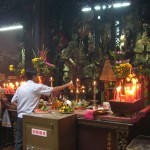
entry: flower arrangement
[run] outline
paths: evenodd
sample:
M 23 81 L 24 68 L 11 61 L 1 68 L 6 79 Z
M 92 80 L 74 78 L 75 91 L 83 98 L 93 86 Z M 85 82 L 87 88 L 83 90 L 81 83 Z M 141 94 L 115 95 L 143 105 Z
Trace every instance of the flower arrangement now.
M 123 64 L 116 65 L 114 69 L 115 74 L 117 78 L 126 78 L 130 73 L 131 75 L 132 65 L 129 63 L 121 63 Z
M 9 69 L 10 71 L 16 73 L 14 74 L 21 77 L 24 76 L 25 72 L 25 68 L 23 67 L 21 63 L 19 63 L 15 68 L 15 66 L 11 64 L 9 67 Z
M 48 62 L 47 62 L 46 58 L 47 50 L 43 50 L 38 54 L 40 54 L 39 57 L 36 56 L 34 52 L 33 52 L 35 56 L 32 60 L 33 66 L 36 70 L 38 74 L 38 76 L 48 76 L 53 73 L 52 72 L 52 71 L 55 67 L 55 65 Z
M 9 71 L 14 73 L 15 75 L 19 77 L 23 77 L 25 73 L 25 50 L 26 49 L 22 48 L 21 55 L 21 62 L 16 65 L 16 66 L 12 64 L 9 66 Z

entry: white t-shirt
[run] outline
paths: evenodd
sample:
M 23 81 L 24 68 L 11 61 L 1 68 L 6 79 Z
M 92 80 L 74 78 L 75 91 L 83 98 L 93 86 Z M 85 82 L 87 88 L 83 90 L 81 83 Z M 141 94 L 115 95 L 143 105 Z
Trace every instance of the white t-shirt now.
M 42 84 L 38 84 L 32 81 L 33 80 L 28 80 L 27 82 L 19 87 L 18 88 L 15 93 L 11 101 L 11 103 L 16 102 L 17 102 L 17 113 L 19 118 L 23 118 L 23 115 L 27 113 L 31 113 L 37 105 L 38 102 L 41 96 L 41 95 L 45 95 L 49 96 L 51 93 L 53 89 L 53 87 L 50 87 Z

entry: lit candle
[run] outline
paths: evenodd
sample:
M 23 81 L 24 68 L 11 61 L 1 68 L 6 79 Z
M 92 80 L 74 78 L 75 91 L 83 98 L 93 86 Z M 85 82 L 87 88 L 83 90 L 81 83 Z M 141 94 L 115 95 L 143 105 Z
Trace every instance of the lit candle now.
M 127 89 L 125 85 L 124 89 L 125 93 L 125 101 L 127 101 Z
M 94 101 L 96 98 L 96 86 L 97 84 L 95 80 L 93 82 L 93 95 Z
M 136 85 L 136 98 L 138 101 L 139 97 L 139 85 Z
M 82 89 L 82 93 L 85 93 L 85 87 L 83 86 L 80 88 Z
M 134 95 L 133 95 L 135 100 L 137 100 L 138 99 L 137 92 L 138 91 L 137 86 L 138 79 L 137 78 L 133 78 L 132 80 L 133 86 L 132 87 L 134 91 Z
M 133 96 L 134 97 L 133 91 L 131 89 L 130 94 L 130 102 L 133 102 L 134 100 Z
M 133 96 L 132 101 L 135 101 L 136 97 L 136 83 L 132 88 L 132 98 Z
M 74 91 L 74 85 L 72 84 L 69 88 L 71 93 L 75 92 Z
M 139 84 L 139 99 L 141 99 L 141 84 Z
M 6 86 L 5 82 L 3 85 L 4 89 Z
M 79 93 L 79 89 L 76 89 L 76 93 L 78 94 Z
M 121 86 L 118 86 L 116 89 L 117 93 L 116 94 L 116 100 L 120 100 L 120 96 Z
M 79 85 L 80 81 L 77 77 L 76 82 L 76 88 L 79 88 Z
M 13 83 L 10 83 L 9 86 L 11 89 L 14 89 L 14 87 Z
M 130 87 L 128 85 L 127 90 L 127 95 L 126 93 L 127 97 L 127 101 L 130 101 L 130 97 L 131 99 L 129 92 L 130 94 Z
M 76 82 L 79 82 L 79 79 L 77 77 Z
M 50 81 L 49 79 L 50 83 L 50 86 L 53 87 L 53 80 L 54 82 L 53 77 L 50 77 Z
M 38 76 L 39 85 L 40 84 L 42 84 L 42 81 L 40 76 Z
M 94 86 L 97 85 L 96 81 L 93 81 L 93 84 Z
M 17 83 L 16 81 L 16 87 L 20 86 L 19 85 L 18 81 Z
M 128 87 L 125 87 L 125 92 L 126 98 L 126 102 L 128 102 L 130 98 L 129 95 L 129 93 L 130 87 L 126 86 Z

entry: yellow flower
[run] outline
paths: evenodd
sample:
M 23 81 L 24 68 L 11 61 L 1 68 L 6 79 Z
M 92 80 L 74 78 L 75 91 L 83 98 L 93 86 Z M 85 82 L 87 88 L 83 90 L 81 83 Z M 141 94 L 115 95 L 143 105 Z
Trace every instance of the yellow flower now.
M 10 65 L 9 67 L 9 71 L 16 73 L 15 74 L 15 75 L 20 76 L 21 74 L 21 76 L 25 74 L 25 69 L 22 67 L 25 67 L 21 65 L 23 64 L 18 64 L 15 69 L 14 65 Z
M 21 69 L 20 73 L 21 73 L 22 76 L 25 72 L 25 69 Z
M 14 68 L 14 65 L 10 65 L 9 68 Z
M 126 77 L 131 73 L 130 70 L 132 69 L 132 65 L 129 63 L 125 63 L 115 66 L 115 70 L 117 78 L 118 77 Z
M 16 69 L 12 68 L 9 68 L 10 71 L 14 71 Z
M 9 68 L 10 71 L 14 71 L 15 70 L 13 65 L 10 65 Z
M 37 62 L 39 58 L 33 58 L 32 61 L 33 63 Z

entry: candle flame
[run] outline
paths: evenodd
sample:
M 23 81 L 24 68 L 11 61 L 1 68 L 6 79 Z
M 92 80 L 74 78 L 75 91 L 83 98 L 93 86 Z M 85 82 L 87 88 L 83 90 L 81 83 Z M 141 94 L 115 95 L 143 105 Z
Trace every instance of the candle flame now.
M 117 92 L 120 92 L 121 90 L 121 86 L 119 86 L 116 88 Z
M 79 79 L 77 77 L 76 81 L 79 82 Z
M 53 81 L 53 77 L 50 77 L 50 81 Z

